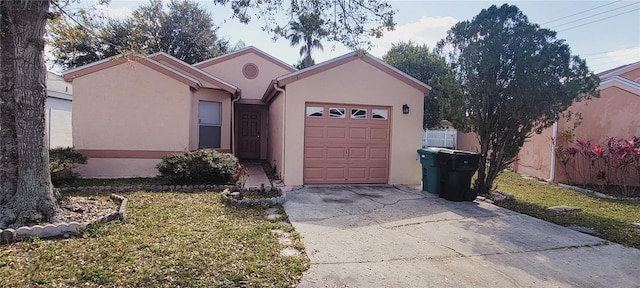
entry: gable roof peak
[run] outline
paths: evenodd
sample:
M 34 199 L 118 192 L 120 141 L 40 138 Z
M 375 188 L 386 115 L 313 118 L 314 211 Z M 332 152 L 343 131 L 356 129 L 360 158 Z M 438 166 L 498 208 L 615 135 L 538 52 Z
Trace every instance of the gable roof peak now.
M 194 64 L 192 65 L 196 67 L 201 69 L 220 63 L 230 60 L 243 55 L 251 53 L 255 54 L 272 63 L 290 72 L 297 71 L 298 70 L 294 67 L 253 46 L 248 46 L 239 50 L 235 51 L 206 60 Z
M 378 58 L 373 56 L 368 53 L 361 50 L 354 51 L 330 60 L 317 64 L 295 72 L 278 77 L 275 81 L 277 81 L 279 86 L 281 87 L 298 80 L 333 68 L 356 60 L 360 60 L 366 63 L 415 88 L 421 91 L 427 95 L 432 88 L 428 85 L 401 71 Z

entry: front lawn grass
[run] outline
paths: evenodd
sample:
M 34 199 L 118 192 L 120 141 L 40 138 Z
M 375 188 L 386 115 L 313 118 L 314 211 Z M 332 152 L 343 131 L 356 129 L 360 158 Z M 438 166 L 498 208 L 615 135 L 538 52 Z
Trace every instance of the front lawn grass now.
M 631 247 L 640 248 L 640 229 L 630 223 L 640 222 L 640 201 L 625 201 L 604 199 L 588 194 L 578 192 L 536 180 L 524 178 L 514 172 L 503 172 L 496 181 L 498 191 L 515 195 L 515 200 L 496 203 L 499 206 L 564 226 L 576 225 L 595 229 L 595 236 Z M 574 206 L 582 208 L 582 212 L 554 212 L 546 208 L 560 205 Z
M 295 257 L 284 257 L 279 254 L 283 247 L 271 230 L 281 229 L 287 232 L 294 232 L 290 225 L 267 221 L 264 209 L 227 207 L 223 204 L 219 193 L 155 193 L 142 191 L 122 194 L 128 199 L 126 218 L 123 223 L 114 223 L 99 225 L 77 237 L 66 239 L 43 240 L 37 239 L 0 246 L 0 287 L 32 287 L 36 286 L 55 287 L 283 287 L 294 286 L 310 264 L 304 253 Z M 297 233 L 292 233 L 296 247 L 301 248 L 301 242 Z M 106 193 L 98 197 L 107 197 Z
M 167 179 L 159 176 L 157 177 L 126 178 L 77 178 L 73 182 L 66 184 L 60 186 L 62 187 L 78 187 L 101 186 L 119 186 L 142 185 L 171 185 L 170 181 Z

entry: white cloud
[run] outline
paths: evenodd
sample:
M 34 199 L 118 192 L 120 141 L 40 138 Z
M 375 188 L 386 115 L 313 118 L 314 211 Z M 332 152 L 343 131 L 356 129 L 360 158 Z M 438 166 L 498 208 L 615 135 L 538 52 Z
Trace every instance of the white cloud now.
M 618 67 L 624 65 L 640 61 L 640 46 L 636 46 L 634 47 L 624 48 L 610 51 L 605 53 L 600 53 L 591 55 L 591 57 L 587 56 L 585 57 L 590 68 L 596 72 L 599 72 Z
M 122 19 L 131 16 L 132 12 L 131 8 L 125 7 L 121 7 L 113 8 L 109 6 L 98 4 L 100 5 L 95 5 L 95 8 L 98 13 L 104 16 L 111 18 L 118 18 Z
M 609 52 L 605 54 L 607 57 L 610 57 L 611 61 L 618 62 L 622 62 L 624 63 L 629 62 L 630 58 L 633 62 L 633 59 L 638 60 L 640 60 L 640 46 L 636 46 L 638 47 L 633 47 L 629 48 L 616 50 Z
M 397 25 L 395 31 L 386 32 L 383 38 L 378 39 L 372 38 L 372 43 L 376 46 L 371 49 L 371 54 L 377 57 L 381 57 L 390 49 L 392 44 L 411 41 L 418 44 L 425 44 L 431 48 L 435 47 L 436 43 L 445 37 L 447 31 L 459 21 L 454 18 L 449 16 L 441 17 L 432 17 L 422 16 L 418 22 L 409 23 L 401 25 Z

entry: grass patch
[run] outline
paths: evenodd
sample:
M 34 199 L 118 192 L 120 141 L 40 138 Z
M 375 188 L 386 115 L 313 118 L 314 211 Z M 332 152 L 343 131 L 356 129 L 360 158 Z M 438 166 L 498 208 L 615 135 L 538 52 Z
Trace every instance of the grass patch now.
M 553 185 L 533 179 L 526 179 L 515 173 L 505 171 L 495 180 L 499 191 L 515 195 L 515 200 L 496 203 L 499 206 L 564 226 L 575 225 L 592 228 L 596 231 L 595 236 L 631 247 L 640 248 L 640 230 L 630 224 L 634 222 L 640 222 L 640 202 L 603 199 L 590 195 Z M 566 213 L 550 211 L 546 208 L 560 205 L 580 207 L 583 211 Z
M 308 259 L 304 256 L 288 258 L 279 255 L 282 246 L 270 231 L 277 228 L 293 233 L 292 226 L 266 220 L 264 209 L 235 208 L 223 205 L 219 193 L 162 193 L 136 192 L 126 194 L 128 214 L 124 222 L 105 225 L 98 225 L 74 238 L 51 240 L 34 239 L 9 245 L 0 246 L 0 287 L 29 287 L 41 285 L 47 286 L 96 287 L 100 286 L 119 287 L 286 287 L 296 285 L 309 264 Z M 295 247 L 301 247 L 299 239 Z M 300 238 L 294 232 L 294 239 Z
M 144 185 L 171 185 L 168 179 L 161 177 L 144 177 L 140 178 L 78 178 L 73 182 L 60 187 L 77 187 L 100 186 L 121 186 Z

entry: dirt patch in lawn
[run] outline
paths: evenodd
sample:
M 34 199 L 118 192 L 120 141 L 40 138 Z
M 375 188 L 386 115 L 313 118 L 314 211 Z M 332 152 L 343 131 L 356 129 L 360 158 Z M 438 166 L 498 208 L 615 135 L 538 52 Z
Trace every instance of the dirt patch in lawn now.
M 72 196 L 64 196 L 62 200 L 59 203 L 61 210 L 53 223 L 68 222 L 76 222 L 80 223 L 95 220 L 106 214 L 116 212 L 118 208 L 117 204 L 110 200 L 107 200 L 94 197 Z

